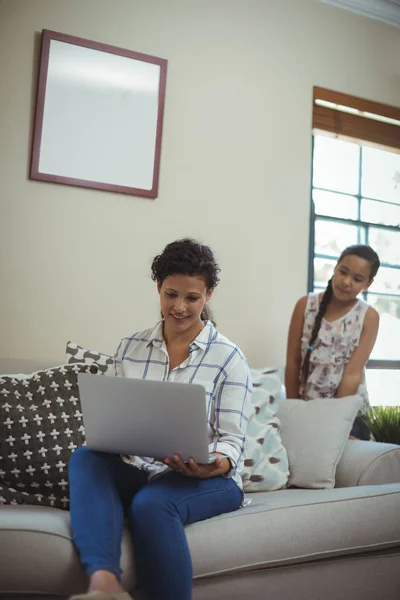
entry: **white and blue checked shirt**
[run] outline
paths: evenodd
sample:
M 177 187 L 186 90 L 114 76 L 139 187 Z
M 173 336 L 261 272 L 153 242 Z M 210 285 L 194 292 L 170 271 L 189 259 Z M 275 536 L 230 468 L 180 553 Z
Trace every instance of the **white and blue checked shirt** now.
M 218 452 L 230 459 L 233 468 L 224 476 L 233 478 L 242 490 L 240 471 L 243 464 L 243 456 L 245 437 L 249 414 L 252 389 L 251 377 L 247 362 L 240 349 L 217 331 L 209 320 L 189 348 L 189 357 L 169 373 L 169 359 L 163 335 L 163 322 L 159 321 L 155 328 L 139 332 L 122 339 L 114 358 L 115 375 L 136 378 L 201 384 L 206 391 L 209 450 L 210 454 Z M 169 468 L 162 463 L 146 457 L 131 456 L 122 458 L 126 461 L 147 472 L 150 478 L 158 475 Z

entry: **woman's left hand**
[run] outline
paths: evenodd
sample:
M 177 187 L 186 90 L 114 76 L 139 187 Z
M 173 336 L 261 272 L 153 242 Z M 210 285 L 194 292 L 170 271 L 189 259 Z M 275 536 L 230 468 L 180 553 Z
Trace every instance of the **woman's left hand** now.
M 221 476 L 229 472 L 231 468 L 231 464 L 228 458 L 216 455 L 214 462 L 206 464 L 197 463 L 194 458 L 190 458 L 188 462 L 184 462 L 180 455 L 175 455 L 171 457 L 167 457 L 163 462 L 172 469 L 187 477 L 192 477 L 204 479 Z

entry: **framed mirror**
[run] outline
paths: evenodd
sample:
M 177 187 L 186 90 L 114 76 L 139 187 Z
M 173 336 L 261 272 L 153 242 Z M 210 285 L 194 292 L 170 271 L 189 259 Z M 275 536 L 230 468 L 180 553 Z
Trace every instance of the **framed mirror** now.
M 167 60 L 43 29 L 30 175 L 31 179 L 85 187 L 153 198 L 157 197 L 158 189 L 167 64 Z

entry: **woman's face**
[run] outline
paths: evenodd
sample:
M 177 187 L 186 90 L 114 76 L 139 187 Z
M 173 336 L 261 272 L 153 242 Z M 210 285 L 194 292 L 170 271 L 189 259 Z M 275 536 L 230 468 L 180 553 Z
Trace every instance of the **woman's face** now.
M 370 265 L 368 261 L 355 255 L 347 255 L 336 265 L 332 282 L 333 292 L 336 299 L 344 302 L 354 300 L 361 291 L 367 289 L 371 284 L 373 280 L 370 280 Z
M 166 278 L 161 285 L 158 282 L 158 289 L 160 296 L 160 301 L 161 311 L 165 321 L 165 324 L 170 330 L 182 333 L 187 331 L 192 327 L 197 327 L 201 320 L 201 313 L 205 304 L 211 297 L 213 289 L 207 290 L 206 283 L 201 277 L 178 274 L 174 274 Z

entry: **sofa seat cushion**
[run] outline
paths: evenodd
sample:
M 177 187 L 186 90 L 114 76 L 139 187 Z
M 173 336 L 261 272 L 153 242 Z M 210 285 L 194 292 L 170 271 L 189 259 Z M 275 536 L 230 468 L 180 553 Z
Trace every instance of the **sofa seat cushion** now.
M 252 494 L 253 503 L 237 512 L 220 516 L 208 521 L 191 525 L 186 530 L 193 559 L 194 577 L 202 577 L 224 572 L 270 567 L 389 548 L 400 548 L 400 483 L 386 485 L 316 490 L 292 489 Z
M 400 484 L 387 484 L 378 486 L 315 490 L 283 490 L 253 494 L 253 503 L 239 511 L 188 526 L 186 531 L 193 561 L 194 578 L 203 578 L 215 575 L 277 566 L 366 552 L 373 552 L 400 547 Z M 0 563 L 0 595 L 10 591 L 29 592 L 66 595 L 84 590 L 86 580 L 72 543 L 68 512 L 50 508 L 22 506 L 2 506 L 0 510 L 0 548 L 8 548 Z M 124 570 L 123 582 L 132 590 L 136 583 L 133 566 L 133 556 L 128 533 L 124 532 L 122 566 Z
M 0 506 L 0 548 L 8 550 L 0 553 L 0 599 L 6 593 L 27 594 L 50 595 L 68 597 L 72 594 L 85 591 L 87 587 L 87 578 L 81 566 L 73 543 L 68 511 L 48 507 L 23 505 L 13 506 Z M 132 589 L 137 584 L 132 566 L 133 562 L 132 550 L 128 531 L 124 531 L 123 550 L 121 565 L 125 572 L 124 582 Z

